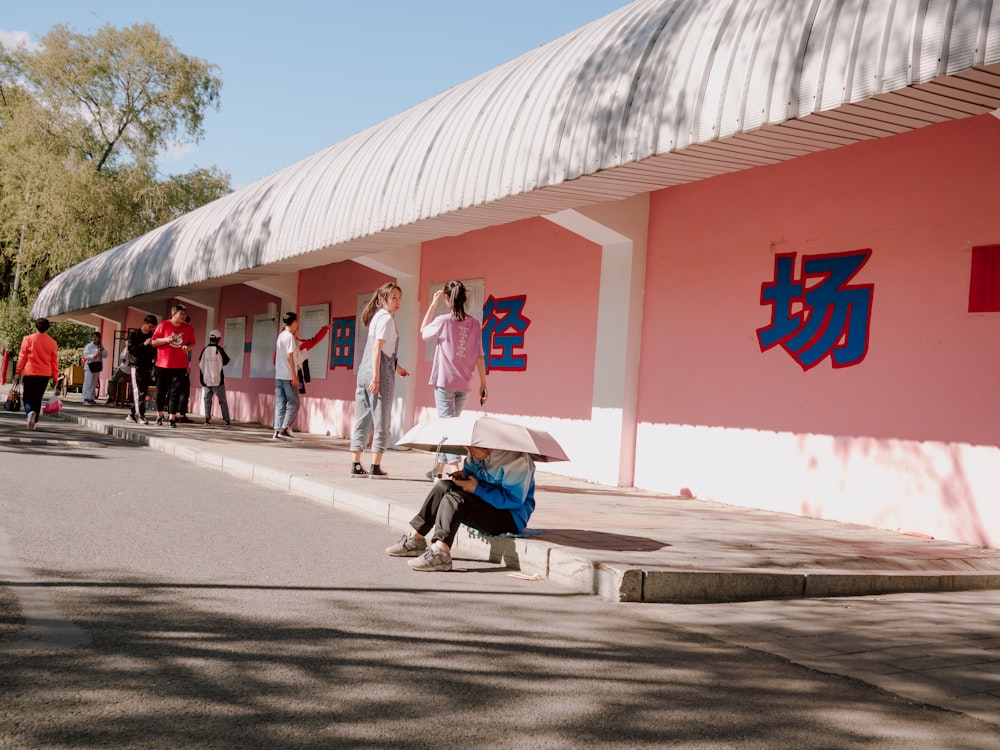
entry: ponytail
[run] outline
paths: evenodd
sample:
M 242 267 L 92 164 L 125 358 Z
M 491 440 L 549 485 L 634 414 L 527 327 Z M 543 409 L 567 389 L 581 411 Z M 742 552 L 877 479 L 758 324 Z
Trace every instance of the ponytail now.
M 362 314 L 362 323 L 367 327 L 378 310 L 384 306 L 385 301 L 387 301 L 391 292 L 400 289 L 394 282 L 387 282 L 376 290 L 364 308 Z
M 466 320 L 467 314 L 465 310 L 466 296 L 466 290 L 462 282 L 453 280 L 448 282 L 444 287 L 444 291 L 449 301 L 449 306 L 451 313 L 456 320 Z

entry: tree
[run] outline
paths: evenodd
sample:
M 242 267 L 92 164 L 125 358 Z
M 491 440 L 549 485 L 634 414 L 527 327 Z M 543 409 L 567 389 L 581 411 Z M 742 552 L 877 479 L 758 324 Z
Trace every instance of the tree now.
M 126 241 L 229 192 L 229 176 L 214 168 L 162 179 L 157 176 L 157 156 L 174 143 L 201 140 L 205 109 L 218 106 L 221 82 L 214 73 L 216 66 L 182 53 L 151 24 L 138 24 L 122 29 L 107 24 L 91 35 L 80 34 L 63 25 L 54 26 L 36 49 L 0 49 L 0 294 L 27 306 L 47 279 L 91 256 Z

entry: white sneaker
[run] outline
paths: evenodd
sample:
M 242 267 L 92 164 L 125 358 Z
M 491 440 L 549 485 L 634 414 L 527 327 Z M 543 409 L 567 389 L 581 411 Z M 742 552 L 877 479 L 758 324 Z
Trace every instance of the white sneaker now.
M 37 417 L 37 413 L 34 411 L 29 411 L 27 418 L 27 426 L 29 430 L 34 430 L 36 425 Z
M 417 558 L 410 560 L 408 564 L 412 570 L 420 572 L 446 572 L 452 570 L 452 559 L 450 553 L 442 551 L 436 551 L 432 546 L 428 546 L 421 555 Z

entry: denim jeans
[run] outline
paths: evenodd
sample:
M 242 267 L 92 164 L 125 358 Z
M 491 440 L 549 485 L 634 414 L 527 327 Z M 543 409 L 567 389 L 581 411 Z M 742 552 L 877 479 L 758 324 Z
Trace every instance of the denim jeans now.
M 454 391 L 435 386 L 434 391 L 437 412 L 439 417 L 456 417 L 461 414 L 469 394 L 465 392 Z M 437 453 L 437 463 L 446 464 L 460 461 L 463 456 L 453 454 Z
M 276 431 L 290 428 L 293 423 L 299 408 L 299 396 L 298 389 L 292 386 L 292 380 L 275 380 L 275 404 L 274 427 Z

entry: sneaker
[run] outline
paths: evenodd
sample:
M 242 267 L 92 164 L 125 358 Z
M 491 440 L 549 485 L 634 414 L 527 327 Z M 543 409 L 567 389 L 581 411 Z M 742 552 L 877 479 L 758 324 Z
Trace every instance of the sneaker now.
M 428 470 L 425 475 L 426 478 L 431 481 L 435 481 L 439 478 L 439 475 L 435 474 L 433 470 Z
M 176 428 L 177 424 L 177 420 L 172 418 L 169 420 L 169 424 L 171 428 Z
M 452 570 L 452 560 L 450 554 L 442 551 L 435 551 L 433 547 L 428 547 L 421 556 L 413 560 L 408 563 L 412 570 L 420 572 L 434 572 L 439 571 L 444 572 Z
M 422 555 L 427 548 L 426 538 L 418 540 L 411 534 L 404 534 L 399 542 L 386 548 L 386 553 L 391 556 L 398 557 L 416 557 Z
M 30 430 L 34 430 L 36 425 L 37 417 L 37 413 L 34 411 L 30 411 L 27 416 L 27 428 Z
M 369 473 L 371 478 L 377 478 L 381 479 L 389 477 L 388 473 L 383 471 L 380 466 L 381 465 L 373 464 L 372 465 Z
M 147 419 L 143 416 L 139 416 L 137 423 L 140 425 L 148 425 L 149 423 Z
M 227 419 L 227 420 L 224 421 L 224 424 L 226 427 L 230 427 L 231 425 L 231 421 Z M 206 419 L 206 424 L 208 423 Z
M 157 426 L 163 426 L 164 420 L 162 416 L 158 416 L 156 419 L 155 424 Z
M 370 475 L 365 471 L 360 463 L 353 463 L 351 471 L 349 476 L 356 478 L 366 478 Z
M 297 437 L 293 431 L 289 428 L 284 428 L 277 433 L 279 437 L 281 437 L 293 440 L 297 439 Z
M 138 423 L 137 419 L 135 415 L 130 413 L 131 414 L 126 415 L 125 419 L 127 422 L 134 423 Z

